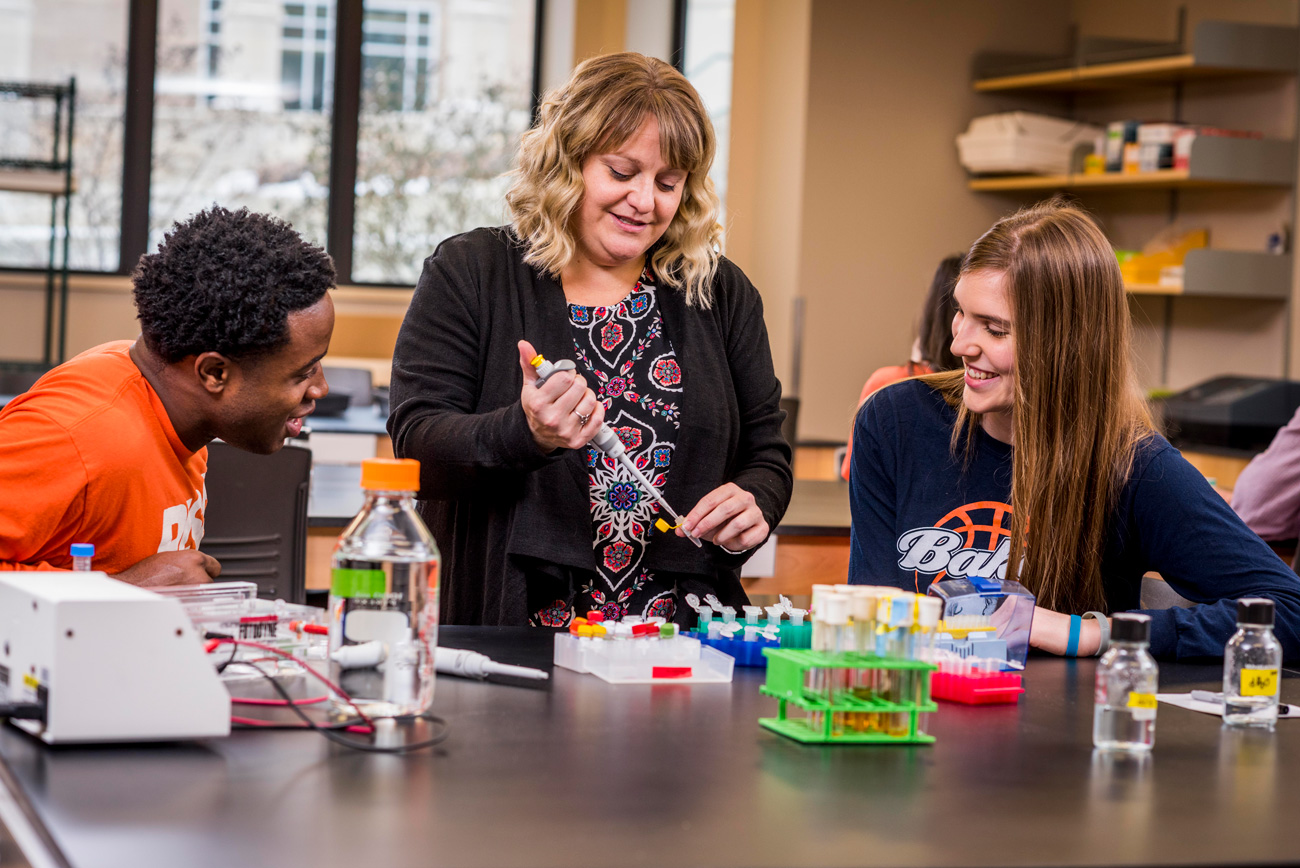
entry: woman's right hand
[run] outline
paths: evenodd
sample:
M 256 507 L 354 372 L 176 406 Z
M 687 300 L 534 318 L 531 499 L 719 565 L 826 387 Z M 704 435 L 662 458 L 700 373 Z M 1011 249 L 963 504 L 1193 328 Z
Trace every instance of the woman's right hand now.
M 520 366 L 523 373 L 523 384 L 520 401 L 535 441 L 543 452 L 548 453 L 558 448 L 578 449 L 590 442 L 603 424 L 604 407 L 582 377 L 573 371 L 561 371 L 552 375 L 539 388 L 536 384 L 539 378 L 530 361 L 538 354 L 529 342 L 520 340 L 518 344 Z

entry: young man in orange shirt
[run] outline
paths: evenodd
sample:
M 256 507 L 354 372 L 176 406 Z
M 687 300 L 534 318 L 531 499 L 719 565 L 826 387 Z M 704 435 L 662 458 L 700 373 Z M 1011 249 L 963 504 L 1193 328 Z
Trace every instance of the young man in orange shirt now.
M 323 250 L 304 241 L 288 224 L 266 215 L 214 207 L 174 226 L 156 253 L 143 256 L 132 278 L 142 336 L 93 348 L 54 369 L 0 411 L 0 570 L 70 569 L 70 543 L 83 542 L 96 545 L 95 567 L 130 583 L 147 586 L 206 582 L 220 573 L 220 564 L 197 550 L 203 534 L 207 443 L 217 438 L 253 453 L 270 454 L 299 432 L 315 401 L 329 392 L 319 362 L 328 349 L 335 313 L 328 293 L 336 278 L 332 261 Z

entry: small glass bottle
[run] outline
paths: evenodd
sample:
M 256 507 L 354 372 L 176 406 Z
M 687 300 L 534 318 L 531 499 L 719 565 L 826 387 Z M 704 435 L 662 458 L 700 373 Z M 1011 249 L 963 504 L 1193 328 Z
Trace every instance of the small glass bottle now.
M 422 714 L 430 706 L 434 690 L 440 556 L 436 543 L 414 508 L 414 496 L 419 486 L 419 462 L 411 459 L 371 459 L 362 462 L 361 484 L 366 493 L 366 502 L 339 539 L 332 556 L 329 638 L 331 678 L 370 716 L 396 717 Z M 337 716 L 354 716 L 352 705 L 336 696 L 331 705 Z
M 1278 717 L 1280 673 L 1283 651 L 1273 632 L 1274 616 L 1274 602 L 1265 598 L 1242 598 L 1237 601 L 1237 619 L 1238 629 L 1225 646 L 1223 675 L 1224 723 L 1233 726 L 1252 726 L 1273 729 Z
M 1099 661 L 1096 672 L 1093 741 L 1098 749 L 1144 752 L 1154 747 L 1158 666 L 1149 653 L 1150 621 L 1149 616 L 1133 613 L 1120 613 L 1112 617 L 1111 647 Z
M 87 572 L 92 571 L 92 561 L 95 551 L 95 545 L 88 543 L 75 543 L 70 545 L 70 553 L 72 560 L 72 571 Z

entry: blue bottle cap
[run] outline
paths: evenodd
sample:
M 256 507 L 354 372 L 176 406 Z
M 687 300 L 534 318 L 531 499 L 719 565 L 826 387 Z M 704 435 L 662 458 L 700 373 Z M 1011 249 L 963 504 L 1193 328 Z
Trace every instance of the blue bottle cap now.
M 70 551 L 71 557 L 93 557 L 95 553 L 95 545 L 86 543 L 76 543 L 71 545 Z

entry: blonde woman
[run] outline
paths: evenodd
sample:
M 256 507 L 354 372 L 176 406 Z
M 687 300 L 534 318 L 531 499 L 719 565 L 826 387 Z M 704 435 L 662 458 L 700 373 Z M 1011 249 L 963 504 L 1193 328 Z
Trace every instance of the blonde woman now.
M 1015 576 L 1038 597 L 1030 644 L 1056 654 L 1095 655 L 1104 646 L 1109 613 L 1138 608 L 1142 574 L 1156 569 L 1175 590 L 1201 606 L 1152 612 L 1151 651 L 1162 658 L 1218 657 L 1235 628 L 1235 598 L 1269 596 L 1277 605 L 1277 633 L 1289 659 L 1300 653 L 1300 580 L 1247 528 L 1197 471 L 1155 430 L 1131 368 L 1129 312 L 1116 259 L 1104 235 L 1089 216 L 1072 206 L 1050 201 L 1000 220 L 970 249 L 956 286 L 952 349 L 964 368 L 886 387 L 865 404 L 856 423 L 851 486 L 852 521 L 850 582 L 884 582 L 923 592 L 933 579 L 971 575 Z
M 393 356 L 391 430 L 396 453 L 422 461 L 421 509 L 443 552 L 442 616 L 447 623 L 562 626 L 596 608 L 609 620 L 631 615 L 686 621 L 685 593 L 713 593 L 732 606 L 747 604 L 737 571 L 752 549 L 763 542 L 784 512 L 791 490 L 790 450 L 781 435 L 780 386 L 774 375 L 759 295 L 740 270 L 718 254 L 718 200 L 708 175 L 715 148 L 713 129 L 695 89 L 670 65 L 635 53 L 597 57 L 580 65 L 568 83 L 545 98 L 537 125 L 523 137 L 509 203 L 511 225 L 480 229 L 449 239 L 426 261 Z M 685 519 L 685 529 L 708 542 L 698 548 L 679 534 L 655 531 L 659 510 L 626 472 L 588 444 L 603 422 L 615 429 L 632 457 Z M 573 359 L 578 371 L 553 375 L 541 385 L 530 361 L 537 352 L 552 360 Z

